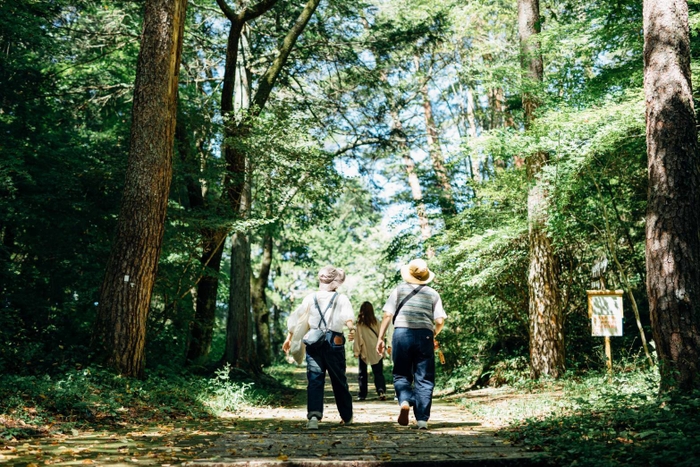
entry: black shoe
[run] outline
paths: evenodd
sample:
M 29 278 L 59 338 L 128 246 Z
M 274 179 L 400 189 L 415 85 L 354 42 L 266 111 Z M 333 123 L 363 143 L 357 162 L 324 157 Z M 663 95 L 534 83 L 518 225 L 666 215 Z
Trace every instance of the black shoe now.
M 384 392 L 379 392 L 378 398 L 382 401 L 386 400 L 386 396 Z
M 366 397 L 359 396 L 361 397 L 357 397 L 356 401 L 365 401 L 366 399 Z

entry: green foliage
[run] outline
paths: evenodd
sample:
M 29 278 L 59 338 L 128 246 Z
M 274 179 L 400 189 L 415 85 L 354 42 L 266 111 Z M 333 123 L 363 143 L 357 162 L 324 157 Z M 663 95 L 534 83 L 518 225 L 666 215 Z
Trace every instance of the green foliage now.
M 205 405 L 211 408 L 214 414 L 218 415 L 225 411 L 231 412 L 235 412 L 241 408 L 246 402 L 246 392 L 252 385 L 252 383 L 238 383 L 231 381 L 230 374 L 231 368 L 228 364 L 215 371 L 215 377 L 209 380 L 208 387 L 208 393 L 203 401 Z
M 105 259 L 108 252 L 126 159 L 130 92 L 133 77 L 139 24 L 134 15 L 136 5 L 126 2 L 107 7 L 99 1 L 60 1 L 7 2 L 0 10 L 0 44 L 5 52 L 0 59 L 0 130 L 2 134 L 0 169 L 0 278 L 1 313 L 5 325 L 0 331 L 4 347 L 0 355 L 0 371 L 38 373 L 61 367 L 65 362 L 84 361 L 90 355 L 86 348 Z
M 168 371 L 151 371 L 144 380 L 121 377 L 98 367 L 89 367 L 71 370 L 51 376 L 22 376 L 4 375 L 0 377 L 0 416 L 5 418 L 5 427 L 0 433 L 0 439 L 20 435 L 9 420 L 20 421 L 27 425 L 23 429 L 25 434 L 47 425 L 55 425 L 60 430 L 68 430 L 74 426 L 83 426 L 87 424 L 106 425 L 189 418 L 206 418 L 219 415 L 224 411 L 237 411 L 243 407 L 264 404 L 274 395 L 279 398 L 280 385 L 260 384 L 260 388 L 253 390 L 253 381 L 233 380 L 229 366 L 219 369 L 212 378 Z
M 542 451 L 550 465 L 602 466 L 627 465 L 638 466 L 689 466 L 696 465 L 700 459 L 700 424 L 698 420 L 700 409 L 700 394 L 678 394 L 671 396 L 657 396 L 658 378 L 655 372 L 634 372 L 614 376 L 609 381 L 605 375 L 570 384 L 564 407 L 543 419 L 531 419 L 513 426 L 509 431 L 509 438 L 533 450 Z

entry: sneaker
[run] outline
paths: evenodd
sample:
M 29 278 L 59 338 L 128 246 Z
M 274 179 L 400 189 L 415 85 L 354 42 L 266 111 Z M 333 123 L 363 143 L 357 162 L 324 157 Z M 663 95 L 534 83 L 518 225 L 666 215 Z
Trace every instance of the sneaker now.
M 386 400 L 386 396 L 384 392 L 380 392 L 378 398 L 382 401 Z
M 408 426 L 409 422 L 409 415 L 410 407 L 409 402 L 405 401 L 401 403 L 400 412 L 400 413 L 398 417 L 398 424 L 402 426 Z
M 341 420 L 340 425 L 343 426 L 351 425 L 353 422 L 353 418 L 351 418 L 351 419 L 347 421 Z
M 319 425 L 319 421 L 317 417 L 316 416 L 312 416 L 308 421 L 306 427 L 306 429 L 311 430 L 317 430 Z
M 427 421 L 419 420 L 418 422 L 417 420 L 418 429 L 421 430 L 427 430 L 428 428 L 428 423 Z

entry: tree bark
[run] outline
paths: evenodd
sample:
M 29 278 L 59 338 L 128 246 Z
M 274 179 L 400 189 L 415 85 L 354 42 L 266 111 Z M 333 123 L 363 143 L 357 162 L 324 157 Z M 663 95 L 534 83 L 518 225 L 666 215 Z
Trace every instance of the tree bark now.
M 202 238 L 205 243 L 203 249 L 200 261 L 203 269 L 197 287 L 195 307 L 195 314 L 191 328 L 187 356 L 187 362 L 202 364 L 210 354 L 216 317 L 219 277 L 220 268 L 226 236 L 226 232 L 219 229 L 202 229 Z
M 272 357 L 272 351 L 270 335 L 270 311 L 267 303 L 266 294 L 267 284 L 269 279 L 273 255 L 273 238 L 271 232 L 265 232 L 262 243 L 263 250 L 259 276 L 251 280 L 251 294 L 253 313 L 256 329 L 256 349 L 259 362 L 262 366 L 267 366 L 271 363 Z
M 528 219 L 530 251 L 528 280 L 529 296 L 529 337 L 531 377 L 538 378 L 544 374 L 557 378 L 563 374 L 565 368 L 562 306 L 558 283 L 559 266 L 551 241 L 546 232 L 546 227 L 548 203 L 547 196 L 539 182 L 541 171 L 548 162 L 546 153 L 539 152 L 527 156 L 526 167 L 530 187 L 528 197 Z M 524 88 L 523 97 L 526 131 L 531 126 L 538 103 L 537 98 L 530 87 L 543 80 L 543 65 L 537 37 L 539 30 L 539 0 L 518 0 L 518 15 Z
M 251 309 L 250 284 L 250 244 L 246 233 L 235 233 L 232 238 L 231 255 L 231 270 L 229 304 L 229 310 L 226 331 L 226 347 L 223 361 L 233 364 L 237 368 L 247 371 L 252 371 L 256 369 L 252 332 L 253 327 Z
M 117 228 L 101 290 L 93 340 L 108 365 L 123 375 L 141 377 L 145 366 L 145 345 L 147 317 L 162 244 L 167 203 L 172 175 L 172 161 L 176 120 L 177 90 L 187 0 L 147 0 L 145 4 L 143 32 L 138 60 L 133 103 L 130 150 L 125 184 Z
M 646 100 L 646 127 L 649 183 L 646 222 L 646 250 L 647 288 L 653 333 L 660 364 L 662 391 L 700 389 L 700 249 L 698 207 L 700 203 L 700 179 L 697 151 L 697 133 L 691 85 L 689 28 L 687 2 L 682 0 L 645 0 L 643 4 L 644 38 L 644 84 Z

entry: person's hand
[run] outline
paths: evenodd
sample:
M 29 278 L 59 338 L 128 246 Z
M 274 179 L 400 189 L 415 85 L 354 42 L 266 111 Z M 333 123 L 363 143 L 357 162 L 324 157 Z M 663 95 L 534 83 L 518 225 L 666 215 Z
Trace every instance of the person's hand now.
M 434 337 L 434 350 L 438 350 L 439 346 L 439 342 Z
M 355 328 L 351 329 L 350 328 L 348 335 L 348 341 L 350 342 L 354 341 L 355 335 Z
M 284 342 L 282 348 L 286 355 L 287 354 L 288 354 L 291 348 L 291 337 L 287 337 L 287 338 Z
M 380 339 L 377 341 L 376 350 L 379 356 L 380 355 L 384 355 L 385 345 L 385 343 L 383 339 Z

